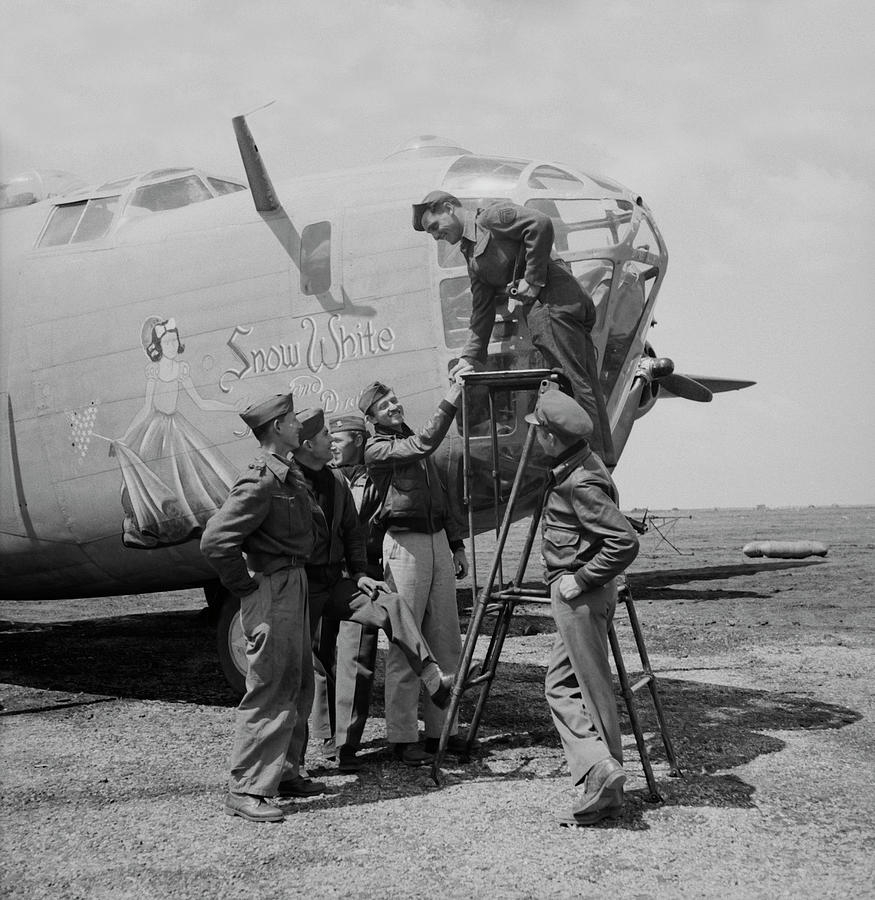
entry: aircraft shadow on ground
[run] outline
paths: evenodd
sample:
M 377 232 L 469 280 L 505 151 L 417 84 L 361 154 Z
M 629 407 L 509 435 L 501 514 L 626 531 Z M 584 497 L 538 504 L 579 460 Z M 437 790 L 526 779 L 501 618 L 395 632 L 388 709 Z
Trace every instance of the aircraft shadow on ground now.
M 766 732 L 779 731 L 837 729 L 860 720 L 861 712 L 798 694 L 749 689 L 723 685 L 659 678 L 660 691 L 670 736 L 683 777 L 667 777 L 667 759 L 649 697 L 640 695 L 636 705 L 652 763 L 656 770 L 659 790 L 667 806 L 756 808 L 755 788 L 730 771 L 765 754 L 778 753 L 786 743 Z M 548 777 L 568 777 L 558 733 L 554 730 L 543 693 L 544 667 L 502 663 L 481 724 L 480 745 L 470 764 L 461 767 L 448 757 L 449 783 L 494 778 L 500 780 L 530 780 Z M 626 792 L 627 809 L 622 821 L 602 826 L 646 830 L 645 813 L 653 808 L 649 789 L 643 786 L 643 772 L 624 705 L 617 689 L 627 766 L 642 785 Z M 473 713 L 474 702 L 465 698 L 459 715 L 463 727 Z M 370 802 L 352 793 L 341 802 Z M 373 715 L 382 715 L 382 704 L 374 703 Z
M 202 614 L 185 611 L 43 625 L 4 623 L 0 639 L 0 657 L 6 660 L 0 682 L 54 693 L 51 701 L 61 708 L 71 695 L 196 703 L 201 705 L 234 706 L 237 699 L 222 678 L 215 655 L 213 629 Z M 665 778 L 665 755 L 648 697 L 639 695 L 638 709 L 666 803 L 685 806 L 754 807 L 754 788 L 727 771 L 782 748 L 785 742 L 766 732 L 841 728 L 860 719 L 858 711 L 800 695 L 660 677 L 661 696 L 683 778 Z M 481 724 L 481 744 L 471 763 L 462 767 L 447 759 L 448 783 L 490 779 L 531 779 L 566 775 L 564 757 L 543 696 L 544 666 L 502 662 Z M 378 797 L 414 795 L 427 789 L 425 770 L 412 770 L 400 776 L 381 740 L 363 747 L 365 760 L 372 764 L 362 777 L 364 786 L 375 777 L 382 780 Z M 375 803 L 374 793 L 355 783 L 313 805 Z M 629 810 L 618 827 L 643 828 L 647 789 L 628 791 Z M 6 714 L 51 709 L 44 695 L 29 695 L 18 709 L 7 704 Z M 640 772 L 640 764 L 623 708 L 623 727 L 630 771 Z M 383 717 L 382 651 L 371 710 L 374 717 Z M 474 701 L 470 695 L 464 697 L 459 718 L 464 725 L 473 715 Z M 379 775 L 385 763 L 397 774 L 387 781 Z
M 750 576 L 766 572 L 810 567 L 827 564 L 825 559 L 812 560 L 773 560 L 732 564 L 640 571 L 628 573 L 628 582 L 636 598 L 643 595 L 648 591 L 682 583 L 724 579 L 739 576 Z
M 825 559 L 810 560 L 782 560 L 643 571 L 628 573 L 628 583 L 635 601 L 654 600 L 686 600 L 703 601 L 751 598 L 766 599 L 772 595 L 768 592 L 722 589 L 686 589 L 675 587 L 680 584 L 724 580 L 739 576 L 750 576 L 769 571 L 793 569 L 824 565 Z M 468 609 L 471 605 L 471 589 L 458 590 L 461 603 Z M 543 590 L 543 582 L 538 580 L 525 580 L 522 585 L 523 589 Z

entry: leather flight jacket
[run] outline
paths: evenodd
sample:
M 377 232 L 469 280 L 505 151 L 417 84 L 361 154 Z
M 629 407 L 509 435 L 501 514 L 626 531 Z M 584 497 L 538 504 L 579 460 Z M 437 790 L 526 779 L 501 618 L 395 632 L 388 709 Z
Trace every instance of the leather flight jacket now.
M 375 520 L 388 530 L 409 531 L 430 534 L 445 530 L 452 550 L 463 546 L 463 533 L 450 510 L 445 486 L 441 480 L 432 455 L 446 435 L 455 415 L 456 407 L 442 399 L 436 413 L 417 434 L 406 425 L 397 430 L 377 425 L 373 436 L 368 439 L 365 449 L 365 461 L 370 476 L 378 490 L 383 502 Z

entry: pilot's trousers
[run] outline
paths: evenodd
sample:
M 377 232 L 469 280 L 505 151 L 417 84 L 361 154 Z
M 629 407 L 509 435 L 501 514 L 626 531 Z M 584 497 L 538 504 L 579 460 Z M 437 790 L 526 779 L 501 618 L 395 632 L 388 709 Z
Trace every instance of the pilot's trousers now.
M 238 707 L 229 781 L 229 789 L 234 792 L 264 796 L 275 795 L 281 779 L 298 774 L 301 749 L 296 724 L 307 719 L 313 698 L 313 676 L 306 576 L 303 568 L 287 568 L 268 575 L 260 575 L 258 589 L 241 599 L 241 620 L 246 642 L 247 669 L 245 694 Z
M 608 467 L 616 464 L 609 420 L 600 381 L 597 361 L 582 296 L 578 301 L 566 291 L 552 292 L 548 285 L 527 311 L 526 319 L 533 343 L 543 356 L 547 367 L 561 369 L 571 383 L 574 399 L 588 414 L 594 425 L 594 431 L 588 442 Z
M 580 784 L 591 767 L 601 760 L 612 756 L 622 765 L 622 748 L 617 705 L 612 683 L 607 632 L 616 607 L 617 591 L 613 580 L 604 586 L 583 593 L 568 602 L 558 597 L 558 580 L 551 584 L 551 604 L 557 632 L 545 679 L 545 693 L 555 725 L 561 739 L 574 784 Z
M 387 581 L 398 593 L 421 627 L 437 663 L 445 673 L 455 673 L 461 654 L 461 642 L 452 554 L 444 530 L 433 534 L 390 530 L 384 538 L 383 557 Z M 418 703 L 420 687 L 415 674 L 397 649 L 391 646 L 386 657 L 385 694 L 385 710 L 387 738 L 390 743 L 410 743 L 418 740 Z M 446 714 L 426 696 L 423 711 L 426 737 L 439 737 Z

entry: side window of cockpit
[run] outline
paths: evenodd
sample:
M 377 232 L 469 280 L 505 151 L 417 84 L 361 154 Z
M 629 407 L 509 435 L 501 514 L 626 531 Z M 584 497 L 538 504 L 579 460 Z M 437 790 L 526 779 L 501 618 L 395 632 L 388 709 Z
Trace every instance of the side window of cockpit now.
M 184 177 L 139 187 L 134 193 L 128 205 L 133 208 L 154 212 L 170 210 L 211 199 L 212 195 L 202 181 L 197 176 L 191 175 Z
M 39 242 L 40 247 L 58 246 L 95 240 L 103 236 L 109 231 L 119 200 L 117 196 L 90 199 L 57 206 L 53 211 L 42 237 Z
M 68 244 L 84 211 L 87 201 L 80 202 L 60 205 L 54 209 L 39 244 L 42 247 Z
M 301 236 L 299 265 L 301 290 L 305 295 L 315 295 L 327 292 L 331 285 L 331 222 L 323 221 L 306 226 Z
M 109 229 L 118 205 L 119 196 L 89 199 L 84 213 L 72 238 L 71 243 L 94 240 L 106 234 Z
M 240 184 L 224 180 L 211 177 L 208 177 L 208 181 L 218 195 L 222 195 L 245 190 L 244 186 Z

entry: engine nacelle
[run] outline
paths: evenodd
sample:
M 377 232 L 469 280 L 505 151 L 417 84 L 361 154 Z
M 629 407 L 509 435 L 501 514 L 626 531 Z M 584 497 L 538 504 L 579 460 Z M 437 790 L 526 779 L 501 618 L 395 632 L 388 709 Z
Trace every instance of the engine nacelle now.
M 658 398 L 659 390 L 659 385 L 657 381 L 652 381 L 645 385 L 642 391 L 638 407 L 635 413 L 634 419 L 637 420 L 646 414 L 652 409 Z
M 667 358 L 657 358 L 654 349 L 650 344 L 646 342 L 644 355 L 639 364 L 638 375 L 646 380 L 634 418 L 636 421 L 652 409 L 658 398 L 660 388 L 658 379 L 672 374 L 674 370 L 674 362 Z

